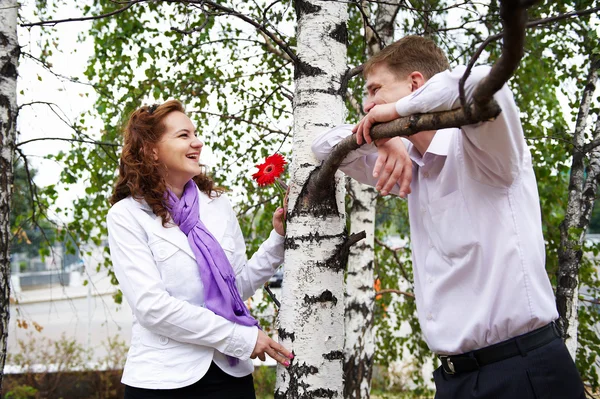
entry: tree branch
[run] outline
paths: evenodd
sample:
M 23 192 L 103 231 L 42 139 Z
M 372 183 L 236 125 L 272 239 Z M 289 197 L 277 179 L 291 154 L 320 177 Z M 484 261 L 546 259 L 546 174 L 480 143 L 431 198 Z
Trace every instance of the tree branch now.
M 503 31 L 495 35 L 488 37 L 479 47 L 470 59 L 465 72 L 459 83 L 459 88 L 461 103 L 464 107 L 465 102 L 466 103 L 464 91 L 464 85 L 476 61 L 480 56 L 488 44 L 501 38 L 505 35 Z M 526 23 L 525 28 L 538 28 L 550 23 L 560 21 L 571 17 L 578 16 L 580 17 L 598 12 L 600 7 L 596 7 L 590 9 L 571 12 L 552 17 L 537 20 Z M 526 3 L 535 3 L 536 0 L 525 2 Z
M 403 291 L 395 289 L 382 289 L 384 290 L 376 291 L 375 294 L 376 296 L 388 293 L 393 293 L 403 295 L 409 298 L 414 299 L 415 297 L 413 293 Z
M 497 103 L 493 100 L 493 96 L 510 78 L 518 66 L 523 54 L 523 48 L 526 19 L 526 9 L 520 8 L 518 0 L 503 0 L 501 4 L 501 16 L 505 29 L 503 51 L 500 57 L 492 67 L 489 74 L 477 85 L 469 104 L 458 109 L 434 113 L 412 115 L 374 126 L 371 130 L 371 135 L 374 140 L 399 136 L 409 136 L 422 131 L 436 130 L 473 124 L 493 119 L 498 116 L 501 111 Z M 356 142 L 354 134 L 338 143 L 329 156 L 322 164 L 319 170 L 310 177 L 308 191 L 308 202 L 315 204 L 323 200 L 323 195 L 328 195 L 331 184 L 334 180 L 334 174 L 350 151 L 356 150 L 359 146 Z
M 299 61 L 296 55 L 286 43 L 279 39 L 264 26 L 253 19 L 233 9 L 209 0 L 181 0 L 182 3 L 187 3 L 205 5 L 209 7 L 240 19 L 253 26 L 261 32 L 262 32 L 267 36 L 285 52 L 295 64 L 299 64 Z
M 33 23 L 29 23 L 21 24 L 22 27 L 45 26 L 55 26 L 60 23 L 71 22 L 76 22 L 92 20 L 100 19 L 105 18 L 122 13 L 134 5 L 138 3 L 149 1 L 150 0 L 133 0 L 123 4 L 125 4 L 125 6 L 117 10 L 108 13 L 95 16 L 82 17 L 74 18 L 70 18 L 58 20 L 45 21 L 41 21 Z
M 121 146 L 116 143 L 103 142 L 85 139 L 72 138 L 50 137 L 43 137 L 31 139 L 17 143 L 15 147 L 19 147 L 26 144 L 38 141 L 52 140 L 57 141 L 77 142 L 97 145 L 104 146 L 109 146 L 117 148 Z

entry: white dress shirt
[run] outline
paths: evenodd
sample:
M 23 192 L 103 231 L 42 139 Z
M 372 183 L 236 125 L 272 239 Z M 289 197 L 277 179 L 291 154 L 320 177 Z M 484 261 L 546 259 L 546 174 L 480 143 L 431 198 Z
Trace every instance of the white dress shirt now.
M 409 142 L 405 140 L 413 165 L 412 193 L 408 197 L 414 276 L 414 287 L 419 320 L 426 341 L 433 352 L 440 354 L 459 354 L 491 345 L 544 326 L 558 317 L 554 296 L 545 267 L 545 252 L 538 192 L 529 150 L 526 145 L 516 106 L 510 89 L 505 85 L 494 97 L 503 111 L 494 121 L 437 131 L 425 154 L 421 155 Z M 435 75 L 419 89 L 395 103 L 399 116 L 459 108 L 458 82 L 466 68 L 462 66 Z M 363 183 L 376 185 L 372 173 L 377 156 L 376 149 L 371 143 L 350 154 L 341 166 L 342 171 Z M 352 125 L 344 125 L 318 136 L 313 143 L 313 151 L 320 160 L 326 158 L 333 146 L 351 133 Z M 475 86 L 489 71 L 489 67 L 475 67 L 466 83 L 467 99 L 471 95 Z M 392 192 L 399 193 L 397 184 Z
M 132 338 L 122 378 L 122 383 L 135 387 L 153 389 L 172 389 L 191 385 L 203 377 L 213 360 L 225 373 L 238 377 L 250 374 L 253 370 L 253 364 L 249 358 L 256 344 L 258 328 L 238 325 L 204 308 L 203 287 L 195 257 L 186 236 L 177 226 L 163 227 L 161 218 L 155 215 L 145 201 L 137 201 L 129 197 L 115 204 L 108 213 L 107 222 L 112 262 L 119 286 L 133 311 Z M 247 262 L 245 242 L 235 214 L 226 196 L 211 198 L 199 192 L 200 218 L 223 248 L 236 274 L 238 289 L 243 299 L 250 297 L 274 272 L 283 261 L 283 237 L 274 231 Z M 240 358 L 239 364 L 232 368 L 225 355 Z

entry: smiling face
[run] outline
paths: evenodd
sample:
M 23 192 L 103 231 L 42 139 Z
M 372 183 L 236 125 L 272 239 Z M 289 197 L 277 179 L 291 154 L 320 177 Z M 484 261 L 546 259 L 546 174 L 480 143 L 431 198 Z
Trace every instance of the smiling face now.
M 404 79 L 400 78 L 390 70 L 387 65 L 381 63 L 373 66 L 366 77 L 366 85 L 367 95 L 363 106 L 366 113 L 375 105 L 386 104 L 395 102 L 408 95 L 413 91 L 414 82 L 410 74 Z
M 160 140 L 153 149 L 155 159 L 165 167 L 166 171 L 164 178 L 168 186 L 175 190 L 182 189 L 185 183 L 202 172 L 199 162 L 200 155 L 203 144 L 196 135 L 196 130 L 192 122 L 184 113 L 177 111 L 173 111 L 165 116 L 162 122 L 166 128 Z

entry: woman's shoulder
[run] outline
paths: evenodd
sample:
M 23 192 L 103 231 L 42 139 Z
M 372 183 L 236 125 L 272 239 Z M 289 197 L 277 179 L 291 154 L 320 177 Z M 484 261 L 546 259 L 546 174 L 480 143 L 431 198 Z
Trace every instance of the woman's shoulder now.
M 112 205 L 108 212 L 108 215 L 125 214 L 130 214 L 136 210 L 152 211 L 150 207 L 144 199 L 137 199 L 131 196 L 125 198 Z

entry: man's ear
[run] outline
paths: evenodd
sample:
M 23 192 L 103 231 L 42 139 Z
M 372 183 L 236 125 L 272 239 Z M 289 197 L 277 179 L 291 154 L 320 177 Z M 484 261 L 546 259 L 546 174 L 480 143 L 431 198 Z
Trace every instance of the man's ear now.
M 426 81 L 422 73 L 421 73 L 417 71 L 413 71 L 415 72 L 410 73 L 408 77 L 410 81 L 411 87 L 411 92 L 413 92 L 420 88 L 422 86 L 423 86 Z

